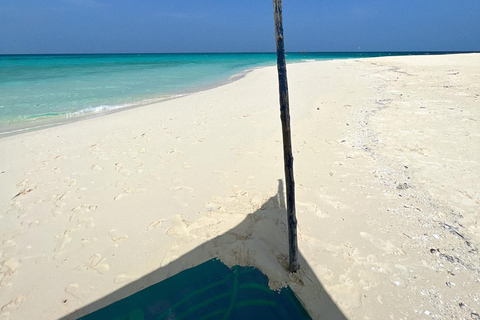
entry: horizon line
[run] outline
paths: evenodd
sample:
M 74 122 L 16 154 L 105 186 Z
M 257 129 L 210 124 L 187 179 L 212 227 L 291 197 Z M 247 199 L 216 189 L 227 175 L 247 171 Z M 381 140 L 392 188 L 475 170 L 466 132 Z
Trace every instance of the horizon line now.
M 197 52 L 101 52 L 79 53 L 0 53 L 0 56 L 27 56 L 29 55 L 33 56 L 48 55 L 146 55 L 169 54 L 275 54 L 275 51 L 226 51 L 208 52 L 199 51 Z M 288 51 L 285 53 L 320 54 L 361 54 L 384 53 L 480 53 L 480 51 L 472 50 L 431 50 L 433 51 L 425 50 L 411 50 L 403 51 L 396 50 L 392 51 Z

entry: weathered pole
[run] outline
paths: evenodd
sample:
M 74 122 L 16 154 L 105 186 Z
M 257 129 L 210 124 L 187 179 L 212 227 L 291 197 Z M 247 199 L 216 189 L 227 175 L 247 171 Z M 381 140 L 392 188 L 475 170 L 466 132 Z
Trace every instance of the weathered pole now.
M 297 229 L 297 223 L 295 205 L 295 196 L 293 166 L 293 159 L 291 143 L 290 117 L 289 112 L 289 104 L 288 89 L 286 67 L 284 41 L 282 15 L 282 0 L 273 0 L 274 10 L 276 44 L 277 62 L 279 85 L 280 106 L 283 138 L 284 166 L 286 185 L 287 211 L 289 247 L 289 272 L 296 272 L 299 268 L 298 264 Z

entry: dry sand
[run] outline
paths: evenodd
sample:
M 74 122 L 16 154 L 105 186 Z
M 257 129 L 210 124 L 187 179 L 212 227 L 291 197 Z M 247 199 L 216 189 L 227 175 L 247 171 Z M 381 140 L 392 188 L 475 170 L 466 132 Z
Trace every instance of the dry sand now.
M 48 319 L 77 317 L 216 256 L 229 265 L 255 265 L 268 275 L 272 289 L 289 284 L 315 319 L 480 319 L 480 191 L 480 54 L 395 57 L 305 63 L 288 66 L 299 230 L 300 272 L 290 276 L 286 271 L 287 250 L 283 185 L 283 164 L 276 70 L 273 66 L 252 71 L 239 81 L 177 99 L 75 123 L 0 139 L 0 319 Z

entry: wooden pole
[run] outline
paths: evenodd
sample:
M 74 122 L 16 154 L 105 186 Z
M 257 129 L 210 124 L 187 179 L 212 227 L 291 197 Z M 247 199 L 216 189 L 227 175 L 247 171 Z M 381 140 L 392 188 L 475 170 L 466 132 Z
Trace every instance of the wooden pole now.
M 298 264 L 297 229 L 297 225 L 295 205 L 295 196 L 293 166 L 293 159 L 291 141 L 288 89 L 286 67 L 284 43 L 282 15 L 282 0 L 273 0 L 274 10 L 277 62 L 279 85 L 280 107 L 283 138 L 284 166 L 286 185 L 288 227 L 289 247 L 289 272 L 296 272 L 299 268 Z

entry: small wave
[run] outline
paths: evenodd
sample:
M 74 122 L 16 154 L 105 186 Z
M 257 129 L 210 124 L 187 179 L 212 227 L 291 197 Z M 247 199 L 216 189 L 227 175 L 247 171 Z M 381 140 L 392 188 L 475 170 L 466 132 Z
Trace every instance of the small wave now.
M 89 114 L 105 113 L 122 109 L 143 106 L 163 101 L 169 99 L 181 97 L 187 94 L 173 94 L 171 95 L 157 98 L 145 99 L 131 103 L 127 103 L 116 105 L 102 105 L 93 107 L 89 107 L 67 114 L 66 117 L 69 118 L 81 116 L 85 116 Z
M 300 61 L 307 62 L 313 62 L 317 60 L 315 59 L 303 59 Z
M 173 94 L 160 97 L 145 99 L 133 102 L 114 105 L 101 105 L 93 107 L 86 107 L 80 110 L 67 112 L 52 112 L 38 113 L 33 115 L 21 116 L 14 119 L 0 119 L 0 137 L 8 135 L 50 127 L 61 124 L 79 120 L 86 118 L 100 116 L 100 115 L 118 111 L 125 109 L 149 105 L 171 99 L 182 97 L 189 94 L 182 93 L 180 94 Z
M 111 111 L 124 108 L 131 106 L 132 105 L 127 104 L 125 105 L 102 105 L 94 107 L 88 107 L 75 112 L 70 113 L 65 116 L 68 118 L 89 114 L 92 113 L 98 113 L 102 112 Z

